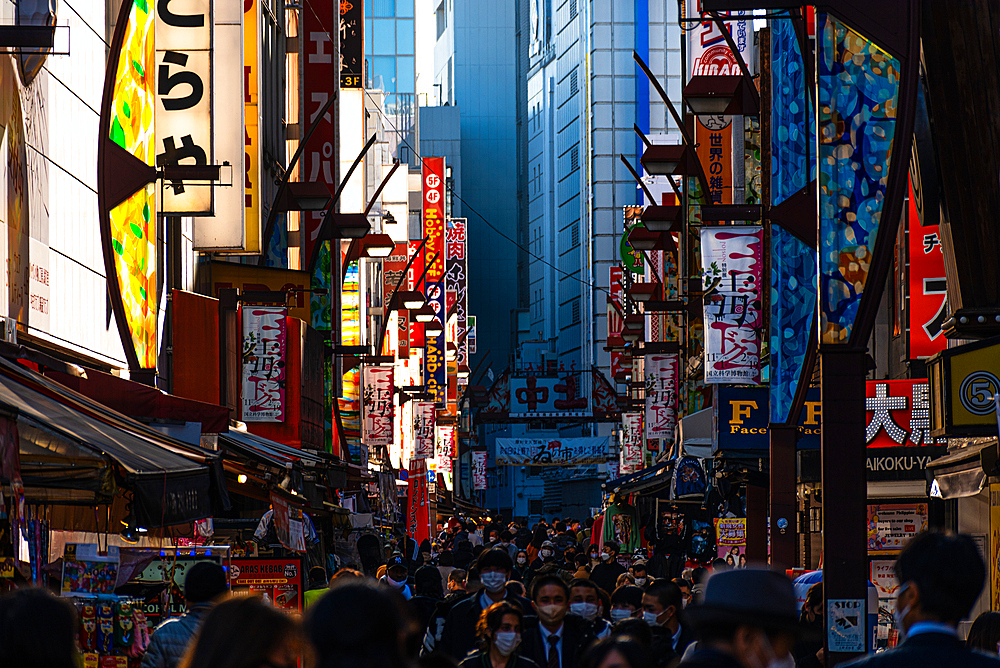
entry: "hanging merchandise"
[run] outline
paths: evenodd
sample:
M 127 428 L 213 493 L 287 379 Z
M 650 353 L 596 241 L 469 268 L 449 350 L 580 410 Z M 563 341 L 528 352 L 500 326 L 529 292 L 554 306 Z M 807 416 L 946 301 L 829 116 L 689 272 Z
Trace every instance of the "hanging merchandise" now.
M 692 457 L 681 457 L 675 464 L 671 489 L 673 499 L 695 498 L 702 497 L 705 492 L 707 484 L 706 476 L 699 459 Z
M 688 528 L 686 540 L 686 551 L 689 562 L 701 565 L 710 563 L 716 556 L 716 548 L 715 531 L 713 518 L 709 517 L 707 512 L 688 513 L 687 522 Z
M 613 541 L 619 544 L 621 554 L 630 554 L 640 547 L 640 528 L 638 512 L 635 506 L 625 503 L 615 503 L 608 507 L 604 515 L 603 530 L 603 542 Z

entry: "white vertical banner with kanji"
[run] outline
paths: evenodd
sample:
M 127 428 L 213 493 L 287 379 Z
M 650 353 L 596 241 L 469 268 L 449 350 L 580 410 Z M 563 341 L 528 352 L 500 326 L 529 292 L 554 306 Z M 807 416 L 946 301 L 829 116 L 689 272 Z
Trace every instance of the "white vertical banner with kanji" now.
M 472 467 L 473 489 L 477 491 L 482 491 L 487 489 L 487 477 L 486 473 L 487 463 L 487 451 L 472 451 Z
M 414 403 L 413 414 L 413 431 L 414 451 L 413 460 L 432 459 L 435 455 L 435 438 L 436 410 L 434 402 L 419 401 Z
M 622 477 L 643 469 L 643 413 L 622 413 L 622 426 L 620 446 L 620 457 L 621 463 L 620 470 Z
M 704 293 L 704 366 L 706 383 L 735 384 L 756 384 L 760 382 L 760 352 L 763 323 L 762 305 L 763 231 L 760 226 L 725 227 L 701 228 L 701 247 Z
M 390 367 L 365 367 L 363 371 L 363 387 L 362 391 L 363 407 L 363 441 L 365 445 L 372 446 L 392 445 L 393 441 L 394 405 L 393 401 L 394 385 L 394 369 Z
M 242 371 L 243 407 L 242 420 L 246 422 L 283 422 L 285 417 L 286 307 L 244 306 L 242 310 Z
M 652 354 L 645 356 L 644 368 L 646 401 L 645 419 L 646 439 L 664 439 L 669 443 L 673 443 L 677 421 L 677 402 L 679 382 L 679 354 Z
M 453 458 L 455 454 L 454 442 L 456 437 L 456 429 L 454 425 L 441 425 L 436 427 L 436 450 L 435 454 L 436 464 L 436 472 L 443 475 L 446 488 L 450 491 L 453 489 Z

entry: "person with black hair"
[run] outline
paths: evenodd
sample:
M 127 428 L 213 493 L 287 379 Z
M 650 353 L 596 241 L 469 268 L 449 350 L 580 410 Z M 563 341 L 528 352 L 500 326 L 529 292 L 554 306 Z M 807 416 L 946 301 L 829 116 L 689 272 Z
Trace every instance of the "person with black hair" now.
M 698 635 L 698 642 L 695 648 L 687 653 L 677 668 L 757 668 L 791 661 L 791 650 L 802 629 L 798 622 L 797 603 L 791 580 L 779 572 L 767 570 L 743 569 L 718 572 L 707 580 L 703 602 L 688 607 L 686 611 Z
M 618 577 L 627 570 L 616 560 L 620 550 L 618 543 L 611 541 L 605 541 L 600 553 L 601 563 L 592 567 L 590 579 L 607 592 L 611 593 L 615 590 Z
M 530 610 L 528 601 L 509 594 L 505 586 L 512 569 L 512 561 L 506 550 L 490 549 L 481 554 L 476 564 L 483 587 L 481 592 L 475 593 L 458 602 L 448 611 L 439 640 L 433 648 L 447 654 L 456 660 L 460 660 L 475 646 L 476 628 L 483 610 L 500 601 L 507 600 L 519 606 L 524 610 Z
M 29 588 L 12 591 L 0 597 L 0 666 L 59 668 L 74 668 L 82 664 L 76 645 L 78 619 L 75 608 L 63 599 L 57 598 L 46 590 L 37 588 Z
M 502 530 L 499 534 L 499 541 L 497 547 L 506 550 L 513 559 L 518 550 L 517 546 L 513 542 L 513 536 L 509 530 Z
M 402 600 L 395 596 L 386 588 L 368 580 L 347 579 L 336 583 L 330 588 L 330 592 L 308 611 L 305 624 L 306 633 L 312 644 L 315 655 L 314 668 L 405 668 L 407 664 L 404 649 L 406 622 Z
M 304 608 L 308 608 L 318 600 L 326 592 L 328 585 L 328 580 L 326 570 L 323 566 L 315 566 L 310 569 L 309 576 L 309 589 L 303 593 L 304 604 Z
M 534 662 L 515 651 L 521 642 L 524 614 L 521 608 L 505 601 L 501 601 L 492 605 L 482 612 L 477 627 L 477 637 L 479 648 L 461 662 L 460 668 L 539 668 Z
M 799 620 L 806 635 L 796 643 L 793 653 L 797 668 L 822 668 L 825 664 L 822 636 L 824 628 L 824 608 L 823 585 L 821 581 L 809 587 Z
M 255 596 L 244 598 L 233 598 L 218 604 L 206 616 L 194 640 L 180 664 L 180 668 L 245 668 L 251 666 L 267 666 L 271 668 L 296 668 L 302 648 L 302 644 L 297 621 Z
M 583 652 L 596 638 L 591 623 L 579 616 L 569 614 L 569 588 L 564 580 L 556 574 L 539 576 L 532 584 L 532 605 L 537 616 L 526 620 L 520 653 L 544 668 L 574 668 L 579 665 Z
M 985 585 L 986 567 L 975 543 L 969 535 L 924 532 L 911 539 L 897 558 L 894 569 L 899 586 L 894 615 L 904 641 L 894 649 L 844 664 L 856 668 L 900 668 L 923 665 L 939 668 L 1000 668 L 1000 658 L 982 653 L 965 645 L 958 636 L 957 627 L 960 621 L 968 616 Z
M 667 650 L 681 656 L 687 647 L 694 639 L 693 631 L 681 624 L 681 611 L 683 607 L 683 601 L 679 587 L 670 580 L 655 580 L 646 587 L 642 597 L 643 617 L 653 630 L 653 652 L 658 658 Z
M 523 550 L 517 550 L 513 558 L 514 560 L 514 565 L 512 573 L 512 577 L 524 582 L 526 580 L 530 567 L 527 552 Z
M 592 623 L 595 636 L 599 639 L 603 639 L 610 635 L 610 623 L 602 616 L 605 609 L 600 594 L 600 590 L 591 580 L 576 578 L 569 583 L 570 593 L 569 599 L 570 613 L 582 617 Z
M 207 612 L 228 590 L 228 583 L 225 572 L 219 564 L 207 560 L 195 564 L 187 571 L 184 584 L 185 603 L 187 611 L 183 616 L 168 619 L 160 624 L 151 635 L 150 642 L 142 661 L 142 668 L 175 668 L 183 656 L 191 639 L 195 634 Z
M 414 576 L 414 584 L 415 594 L 409 601 L 411 612 L 419 627 L 418 632 L 422 639 L 430 621 L 434 614 L 437 605 L 444 599 L 444 595 L 441 577 L 437 567 L 429 565 L 419 568 Z
M 579 668 L 651 668 L 654 664 L 649 648 L 643 645 L 639 639 L 624 635 L 615 635 L 615 636 L 604 639 L 591 646 L 584 655 Z
M 641 617 L 643 609 L 642 604 L 643 590 L 633 585 L 627 585 L 616 588 L 610 598 L 610 616 L 613 624 L 632 618 L 638 619 L 645 625 L 645 621 Z
M 966 642 L 967 647 L 994 654 L 1000 653 L 1000 612 L 988 611 L 980 614 L 972 624 Z

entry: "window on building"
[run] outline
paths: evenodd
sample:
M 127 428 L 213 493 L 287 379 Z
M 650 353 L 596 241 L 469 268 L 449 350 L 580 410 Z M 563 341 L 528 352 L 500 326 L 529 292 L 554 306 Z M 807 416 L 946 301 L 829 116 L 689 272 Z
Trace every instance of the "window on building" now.
M 808 508 L 809 524 L 809 533 L 818 533 L 822 531 L 822 506 L 817 506 Z
M 401 55 L 414 54 L 414 24 L 413 20 L 396 20 L 396 54 Z
M 578 13 L 578 4 L 577 0 L 570 0 L 570 10 L 569 8 L 570 15 L 570 19 L 576 18 Z
M 529 515 L 543 515 L 545 508 L 545 499 L 529 499 Z
M 575 298 L 572 303 L 572 323 L 576 324 L 580 322 L 580 298 Z
M 395 16 L 400 17 L 414 17 L 414 5 L 413 0 L 396 0 L 395 5 Z
M 374 55 L 392 55 L 396 53 L 395 32 L 395 25 L 396 21 L 392 19 L 376 19 L 372 22 L 373 26 L 373 41 L 372 43 Z
M 580 230 L 579 223 L 575 223 L 571 229 L 571 242 L 572 246 L 578 246 L 580 242 Z
M 578 72 L 575 68 L 570 76 L 570 89 L 571 95 L 576 95 L 579 91 L 578 76 Z
M 415 93 L 415 62 L 413 56 L 406 56 L 396 58 L 396 85 L 395 90 L 399 93 Z
M 373 11 L 372 15 L 376 17 L 396 17 L 396 4 L 395 0 L 373 0 Z
M 447 11 L 445 2 L 443 0 L 438 6 L 435 13 L 436 17 L 437 37 L 439 40 L 447 28 Z
M 371 77 L 373 87 L 382 90 L 387 93 L 395 93 L 395 81 L 396 77 L 395 64 L 396 59 L 390 56 L 372 57 L 372 73 Z
M 570 156 L 570 160 L 571 170 L 579 170 L 579 146 L 575 146 L 571 149 Z

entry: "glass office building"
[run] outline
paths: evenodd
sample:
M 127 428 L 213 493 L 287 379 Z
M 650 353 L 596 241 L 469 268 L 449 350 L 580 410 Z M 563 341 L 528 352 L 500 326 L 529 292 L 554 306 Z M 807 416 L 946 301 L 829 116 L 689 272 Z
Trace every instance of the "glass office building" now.
M 401 121 L 396 127 L 412 129 L 414 101 L 416 88 L 415 57 L 414 0 L 365 0 L 365 51 L 367 63 L 367 87 L 385 92 L 385 109 L 387 114 L 398 116 Z

